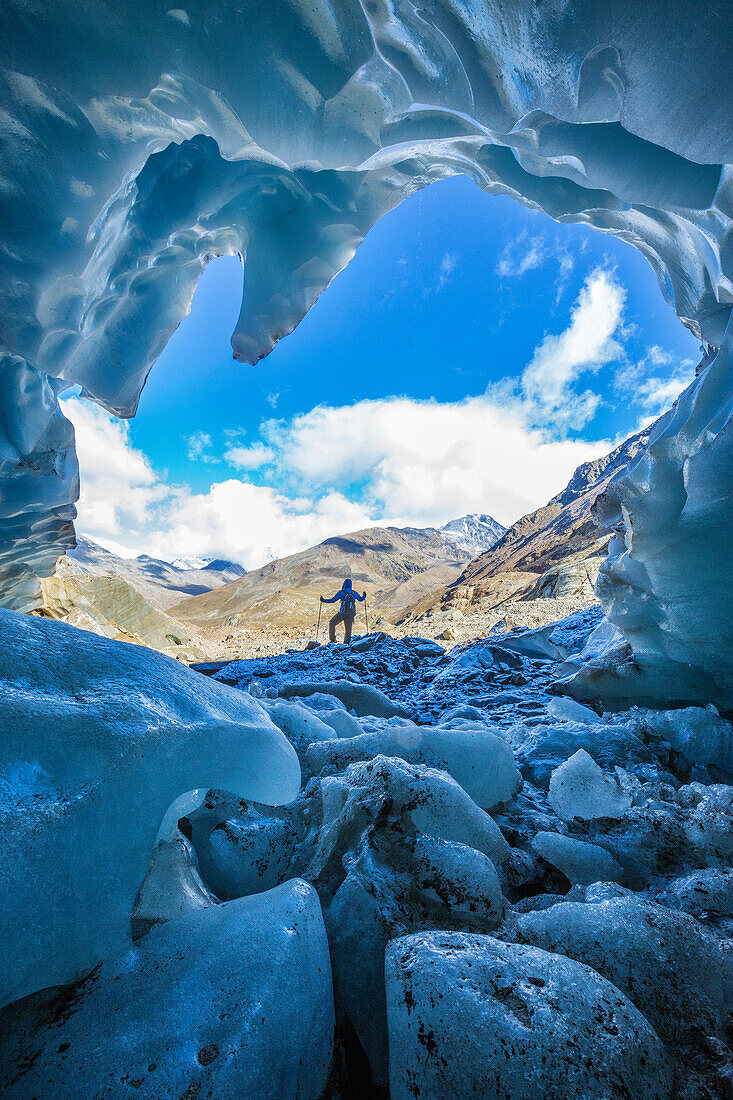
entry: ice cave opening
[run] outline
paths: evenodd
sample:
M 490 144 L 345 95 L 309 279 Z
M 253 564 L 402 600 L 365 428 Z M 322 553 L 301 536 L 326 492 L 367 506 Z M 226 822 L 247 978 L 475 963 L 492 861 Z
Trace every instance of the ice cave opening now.
M 7 1097 L 187 1096 L 444 1098 L 477 1095 L 715 1100 L 730 1095 L 733 762 L 733 586 L 730 567 L 733 374 L 731 42 L 728 4 L 590 2 L 585 5 L 386 0 L 195 1 L 178 10 L 140 0 L 122 6 L 2 0 L 0 193 L 0 628 L 2 1015 L 0 1077 Z M 596 501 L 597 518 L 615 530 L 597 587 L 604 615 L 572 617 L 546 631 L 502 634 L 450 652 L 425 639 L 367 636 L 354 647 L 324 647 L 200 675 L 164 656 L 26 615 L 59 554 L 72 544 L 79 482 L 73 432 L 58 400 L 71 386 L 119 417 L 134 415 L 146 377 L 187 310 L 201 270 L 213 256 L 241 254 L 247 278 L 231 345 L 236 359 L 256 364 L 294 329 L 377 221 L 412 193 L 456 173 L 562 221 L 578 221 L 633 244 L 651 264 L 666 299 L 707 350 L 696 375 L 636 458 Z
M 151 13 L 137 48 L 137 76 L 128 77 L 125 27 L 112 16 L 104 28 L 69 20 L 62 49 L 50 49 L 62 8 L 39 18 L 31 39 L 21 9 L 9 4 L 4 101 L 13 125 L 6 128 L 4 223 L 14 228 L 2 279 L 5 406 L 2 568 L 6 606 L 31 607 L 42 576 L 72 538 L 77 472 L 69 426 L 58 410 L 57 392 L 70 382 L 120 416 L 133 414 L 145 377 L 187 308 L 201 268 L 211 256 L 238 252 L 246 257 L 247 284 L 232 341 L 235 357 L 255 363 L 295 326 L 379 217 L 429 181 L 463 171 L 486 189 L 536 205 L 558 220 L 580 220 L 631 241 L 649 259 L 678 315 L 716 352 L 631 474 L 606 497 L 602 513 L 619 528 L 599 589 L 607 614 L 629 641 L 633 657 L 602 673 L 594 691 L 680 701 L 712 699 L 725 708 L 731 702 L 730 621 L 727 607 L 729 522 L 727 477 L 730 283 L 727 246 L 730 192 L 726 111 L 715 104 L 726 79 L 726 51 L 712 7 L 702 19 L 717 46 L 703 67 L 693 63 L 679 19 L 665 39 L 667 53 L 652 71 L 625 17 L 584 13 L 567 38 L 566 17 L 542 15 L 548 38 L 541 44 L 518 9 L 500 30 L 490 7 L 474 27 L 468 18 L 386 16 L 379 5 L 368 15 L 346 5 L 334 24 L 285 4 L 271 28 L 262 10 L 230 14 L 232 31 L 247 39 L 246 64 L 218 70 L 224 22 L 202 14 Z M 90 36 L 103 63 L 82 74 L 71 58 L 70 43 Z M 649 105 L 667 97 L 679 103 L 675 124 Z M 37 72 L 38 52 L 50 54 L 42 79 Z M 339 49 L 323 35 L 327 23 L 337 35 Z M 278 110 L 265 110 L 270 94 L 278 96 Z M 685 74 L 684 91 L 672 76 L 675 69 Z

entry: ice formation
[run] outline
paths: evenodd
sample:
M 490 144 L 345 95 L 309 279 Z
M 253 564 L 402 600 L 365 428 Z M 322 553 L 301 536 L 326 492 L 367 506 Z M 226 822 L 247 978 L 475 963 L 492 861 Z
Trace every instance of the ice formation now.
M 482 809 L 491 810 L 511 799 L 521 785 L 521 778 L 514 762 L 514 754 L 505 740 L 486 727 L 468 729 L 433 728 L 406 724 L 335 741 L 319 741 L 308 748 L 306 758 L 308 770 L 314 775 L 329 770 L 342 771 L 351 763 L 381 754 L 437 768 L 451 774 Z
M 74 979 L 129 939 L 130 913 L 167 806 L 184 792 L 200 787 L 222 785 L 243 795 L 277 803 L 290 801 L 299 788 L 300 774 L 295 751 L 254 700 L 216 683 L 204 681 L 171 659 L 133 645 L 113 642 L 62 624 L 0 610 L 0 754 L 0 781 L 3 847 L 0 869 L 0 910 L 3 916 L 3 947 L 0 964 L 0 1004 L 40 988 Z
M 576 1096 L 591 1100 L 620 1096 L 631 1081 L 635 1100 L 667 1100 L 671 1091 L 671 1072 L 662 1044 L 650 1025 L 618 989 L 590 968 L 547 952 L 476 935 L 431 932 L 393 940 L 386 961 L 391 1064 L 391 1100 L 441 1100 L 448 1097 L 493 1096 L 516 1100 L 535 1096 L 555 1100 Z M 582 1049 L 585 1057 L 573 1058 L 573 1052 Z
M 317 896 L 305 883 L 294 880 L 272 891 L 191 913 L 155 929 L 129 951 L 108 959 L 71 989 L 51 989 L 24 999 L 4 1021 L 0 1043 L 0 1085 L 7 1100 L 28 1100 L 33 1096 L 126 1098 L 132 1094 L 150 1097 L 245 1096 L 250 1100 L 278 1100 L 285 1097 L 319 1100 L 328 1079 L 332 1048 L 334 1011 L 327 940 Z M 241 965 L 243 944 L 246 948 L 246 965 Z
M 648 258 L 679 317 L 711 347 L 695 381 L 657 430 L 646 451 L 598 508 L 604 519 L 620 526 L 599 589 L 608 615 L 632 644 L 634 656 L 606 663 L 579 692 L 730 705 L 733 699 L 729 556 L 732 506 L 730 498 L 731 310 L 731 43 L 725 6 L 701 5 L 687 15 L 673 2 L 630 8 L 621 0 L 575 5 L 423 3 L 277 0 L 277 4 L 194 4 L 171 10 L 141 2 L 87 12 L 67 0 L 29 11 L 23 0 L 4 3 L 0 100 L 4 119 L 1 182 L 4 234 L 0 280 L 0 357 L 4 414 L 2 429 L 2 568 L 4 599 L 17 609 L 33 605 L 38 582 L 71 539 L 78 478 L 72 429 L 59 410 L 58 394 L 71 384 L 122 417 L 132 415 L 149 370 L 189 305 L 197 277 L 212 256 L 239 253 L 246 261 L 246 292 L 232 342 L 236 358 L 255 363 L 295 326 L 378 218 L 413 191 L 448 174 L 465 173 L 488 193 L 505 193 L 560 220 L 579 220 L 627 240 Z
M 576 818 L 583 820 L 592 820 L 598 818 L 620 818 L 631 806 L 631 798 L 628 792 L 622 790 L 617 780 L 605 774 L 586 750 L 580 749 L 557 768 L 551 776 L 549 787 L 549 801 L 558 816 L 569 822 Z
M 110 1094 L 259 1096 L 408 1097 L 493 1095 L 565 1097 L 570 1086 L 583 1096 L 627 1100 L 630 1094 L 670 1100 L 723 1096 L 733 1073 L 733 1054 L 727 1045 L 733 984 L 729 947 L 733 926 L 733 791 L 728 772 L 731 724 L 712 709 L 593 711 L 552 695 L 557 674 L 584 652 L 596 621 L 581 612 L 548 631 L 494 636 L 449 652 L 415 637 L 397 641 L 379 633 L 358 641 L 225 665 L 209 680 L 164 656 L 45 620 L 2 611 L 0 625 L 10 642 L 0 666 L 3 826 L 0 902 L 3 942 L 0 1078 L 7 1095 L 30 1100 L 48 1086 L 54 1097 Z M 564 639 L 548 657 L 547 638 Z
M 730 710 L 733 706 L 731 434 L 731 39 L 726 5 L 543 4 L 388 0 L 259 0 L 171 9 L 136 0 L 121 6 L 3 0 L 0 317 L 0 578 L 7 604 L 28 609 L 60 550 L 71 545 L 78 474 L 72 430 L 57 399 L 71 385 L 120 416 L 133 415 L 148 372 L 188 307 L 201 269 L 214 255 L 240 254 L 246 262 L 245 298 L 232 341 L 236 358 L 255 363 L 294 327 L 382 214 L 428 182 L 462 172 L 483 188 L 629 240 L 651 261 L 668 302 L 707 346 L 695 380 L 656 428 L 646 449 L 597 504 L 598 518 L 618 528 L 598 586 L 608 621 L 581 615 L 542 631 L 500 636 L 448 653 L 419 639 L 370 639 L 263 662 L 235 662 L 209 682 L 165 657 L 11 612 L 0 613 L 2 760 L 2 1059 L 7 1095 L 111 1095 L 334 1096 L 390 1087 L 392 1099 L 475 1095 L 629 1097 L 685 1099 L 726 1095 L 733 1077 L 730 1046 L 733 819 Z M 619 707 L 614 715 L 552 700 L 551 690 Z M 661 714 L 645 708 L 672 700 L 686 708 Z

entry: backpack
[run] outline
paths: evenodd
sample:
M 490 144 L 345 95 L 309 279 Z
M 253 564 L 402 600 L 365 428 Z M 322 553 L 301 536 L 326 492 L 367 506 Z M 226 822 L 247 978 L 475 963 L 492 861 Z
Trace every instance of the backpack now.
M 344 593 L 342 600 L 342 613 L 346 615 L 355 615 L 356 611 L 355 604 L 355 598 L 352 591 Z

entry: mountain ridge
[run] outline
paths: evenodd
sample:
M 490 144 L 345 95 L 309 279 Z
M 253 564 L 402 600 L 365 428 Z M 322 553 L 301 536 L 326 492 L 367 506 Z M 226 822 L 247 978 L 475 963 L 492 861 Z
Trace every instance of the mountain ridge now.
M 173 563 L 144 554 L 131 558 L 122 558 L 88 537 L 77 534 L 77 545 L 65 555 L 74 562 L 77 568 L 97 576 L 118 576 L 130 584 L 154 606 L 164 611 L 185 597 L 209 591 L 243 575 L 246 570 L 237 563 L 215 558 L 200 568 L 181 568 Z
M 386 527 L 367 528 L 329 537 L 313 547 L 271 562 L 211 592 L 184 600 L 170 608 L 170 614 L 206 634 L 245 627 L 255 629 L 258 624 L 293 629 L 316 624 L 320 595 L 331 595 L 349 575 L 357 589 L 367 588 L 375 622 L 393 622 L 407 611 L 413 603 L 438 586 L 448 584 L 459 576 L 472 557 L 456 540 L 455 533 L 445 534 L 441 528 Z M 467 516 L 451 522 L 473 521 L 474 533 L 481 534 L 481 525 L 477 517 Z M 495 530 L 486 528 L 482 536 L 485 541 L 494 540 Z

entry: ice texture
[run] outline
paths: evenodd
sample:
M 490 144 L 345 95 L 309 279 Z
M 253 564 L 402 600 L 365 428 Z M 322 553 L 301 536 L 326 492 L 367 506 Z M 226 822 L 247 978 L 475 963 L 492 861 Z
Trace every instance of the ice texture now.
M 310 709 L 295 702 L 291 703 L 279 700 L 267 707 L 272 721 L 281 729 L 295 749 L 300 759 L 304 756 L 309 745 L 315 742 L 328 741 L 336 737 L 335 731 Z
M 285 698 L 306 697 L 315 694 L 332 696 L 357 716 L 373 716 L 385 718 L 400 717 L 407 717 L 409 711 L 403 705 L 393 702 L 385 693 L 370 685 L 341 680 L 317 683 L 303 682 L 285 684 L 280 687 L 279 694 Z
M 366 733 L 359 736 L 311 744 L 305 758 L 310 774 L 318 774 L 330 769 L 340 771 L 356 761 L 371 759 L 380 754 L 409 761 L 448 772 L 481 808 L 490 810 L 507 801 L 514 795 L 521 784 L 512 749 L 504 739 L 486 728 L 467 730 L 406 726 Z
M 571 884 L 586 886 L 599 882 L 619 882 L 623 877 L 623 871 L 617 860 L 601 847 L 563 834 L 539 831 L 532 841 L 532 848 L 547 861 L 562 872 Z
M 649 714 L 644 717 L 647 730 L 650 726 L 657 735 L 668 742 L 673 750 L 686 759 L 690 764 L 711 767 L 729 782 L 733 777 L 733 723 L 720 717 L 714 709 L 691 707 L 677 710 Z
M 501 942 L 488 936 L 432 932 L 394 939 L 387 950 L 386 971 L 390 1050 L 390 1100 L 466 1100 L 470 1097 L 500 1097 L 504 1100 L 524 1100 L 531 1096 L 560 1100 L 575 1096 L 590 1100 L 627 1100 L 631 1081 L 635 1100 L 670 1100 L 672 1077 L 662 1044 L 647 1020 L 620 991 L 589 967 L 541 950 Z
M 132 1095 L 161 1098 L 212 1096 L 228 1100 L 281 1100 L 285 1097 L 320 1100 L 330 1068 L 334 1015 L 328 945 L 318 898 L 308 885 L 296 879 L 273 891 L 213 907 L 160 925 L 127 953 L 105 961 L 74 986 L 38 992 L 0 1013 L 0 1084 L 6 1100 L 22 1100 L 53 1095 L 54 1100 L 75 1100 L 82 1096 L 122 1100 Z
M 0 871 L 0 908 L 4 930 L 0 966 L 0 1004 L 45 986 L 73 980 L 129 941 L 131 912 L 166 810 L 178 796 L 197 787 L 224 786 L 238 794 L 276 803 L 288 802 L 297 794 L 301 776 L 295 752 L 256 701 L 247 695 L 205 679 L 170 658 L 136 646 L 104 639 L 57 622 L 0 610 L 0 779 L 3 855 Z
M 323 905 L 338 999 L 368 1058 L 374 1082 L 385 1086 L 389 1077 L 384 980 L 384 952 L 391 938 L 423 928 L 458 928 L 484 932 L 497 928 L 507 908 L 501 885 L 511 850 L 497 825 L 446 772 L 378 754 L 371 760 L 348 764 L 339 774 L 315 777 L 289 806 L 269 809 L 216 791 L 205 792 L 199 806 L 186 814 L 178 824 L 193 845 L 203 882 L 222 899 L 256 892 L 297 875 L 315 886 Z
M 36 582 L 70 541 L 78 483 L 72 429 L 59 411 L 58 394 L 72 385 L 120 416 L 134 415 L 145 377 L 186 311 L 203 266 L 214 256 L 237 253 L 247 262 L 244 298 L 232 341 L 235 358 L 254 363 L 290 332 L 353 253 L 371 226 L 406 196 L 437 179 L 462 172 L 490 194 L 506 194 L 561 221 L 579 221 L 631 242 L 653 265 L 663 293 L 685 324 L 711 347 L 694 382 L 655 430 L 647 449 L 598 504 L 599 517 L 618 526 L 598 588 L 608 617 L 632 644 L 634 660 L 605 659 L 576 695 L 733 703 L 733 655 L 729 550 L 731 530 L 731 249 L 731 45 L 725 6 L 635 5 L 607 0 L 572 7 L 491 2 L 480 5 L 408 4 L 278 0 L 276 4 L 194 3 L 170 10 L 138 0 L 94 13 L 67 0 L 33 8 L 31 34 L 26 0 L 5 0 L 1 52 L 0 108 L 6 121 L 0 181 L 3 225 L 11 227 L 0 268 L 0 368 L 4 414 L 0 432 L 0 537 L 4 598 L 18 609 L 34 605 Z
M 733 996 L 733 964 L 728 950 L 690 915 L 655 906 L 630 896 L 589 904 L 564 902 L 544 911 L 524 915 L 518 919 L 518 937 L 524 942 L 571 957 L 594 968 L 628 996 L 656 1029 L 661 1038 L 679 1052 L 699 1047 L 700 1035 L 724 1038 Z
M 712 709 L 632 710 L 601 715 L 555 706 L 547 689 L 572 648 L 584 647 L 576 616 L 549 631 L 562 649 L 556 662 L 509 653 L 504 644 L 477 642 L 445 655 L 414 639 L 373 638 L 358 654 L 338 645 L 229 665 L 236 690 L 195 675 L 157 654 L 105 641 L 58 624 L 5 613 L 0 623 L 24 659 L 14 662 L 13 707 L 44 752 L 73 694 L 79 723 L 90 722 L 95 746 L 64 762 L 75 781 L 73 810 L 92 797 L 82 780 L 103 775 L 95 790 L 115 798 L 109 821 L 100 813 L 83 837 L 63 835 L 40 869 L 46 878 L 33 900 L 42 916 L 60 913 L 67 933 L 82 936 L 111 902 L 93 895 L 127 870 L 138 840 L 141 851 L 113 932 L 71 983 L 6 1007 L 1 1061 L 23 1095 L 39 1095 L 32 1058 L 56 1096 L 69 1086 L 118 1072 L 126 1089 L 168 1095 L 142 1058 L 168 1029 L 156 1025 L 178 1011 L 185 1039 L 161 1059 L 175 1100 L 186 1072 L 214 1095 L 229 1095 L 227 1056 L 258 1002 L 282 1001 L 281 1018 L 295 999 L 306 1027 L 310 994 L 324 999 L 314 1035 L 332 1021 L 329 978 L 320 950 L 298 957 L 296 988 L 276 963 L 264 986 L 247 971 L 279 930 L 297 939 L 305 926 L 282 901 L 294 888 L 328 942 L 335 997 L 336 1041 L 330 1089 L 362 1097 L 391 1085 L 399 1097 L 418 1080 L 424 1096 L 519 1095 L 527 1079 L 538 1096 L 628 1097 L 628 1087 L 668 1097 L 672 1065 L 675 1097 L 725 1096 L 733 1065 L 726 1042 L 731 995 L 730 936 L 733 931 L 733 787 L 716 780 L 729 724 Z M 398 716 L 350 715 L 334 696 L 278 697 L 282 684 L 348 681 L 357 659 L 368 686 L 387 687 L 405 710 L 433 715 L 424 726 Z M 225 713 L 283 753 L 262 758 L 263 770 L 291 767 L 293 782 L 262 803 L 258 758 L 221 739 L 216 723 Z M 252 1072 L 269 1072 L 274 1096 L 296 1094 L 288 1039 L 278 1051 L 268 1008 L 253 1053 Z M 131 750 L 130 781 L 174 800 L 150 812 L 150 832 L 143 846 L 139 791 L 112 787 L 101 765 L 110 740 Z M 192 927 L 217 972 L 194 1006 L 176 959 L 182 928 Z M 205 775 L 198 745 L 182 787 L 179 752 L 190 755 L 191 742 L 170 729 L 192 709 L 216 763 L 217 788 L 194 787 Z M 554 771 L 579 772 L 583 782 L 568 795 L 581 816 L 559 817 L 550 791 Z M 32 770 L 5 772 L 33 840 Z M 7 940 L 16 958 L 30 904 L 16 910 L 12 891 L 3 900 Z M 295 754 L 265 709 L 295 708 L 292 736 L 306 765 L 300 790 Z M 38 950 L 49 949 L 27 981 L 43 985 L 63 952 L 51 926 Z M 149 1004 L 143 1005 L 127 977 L 139 958 L 151 960 Z M 513 793 L 486 812 L 470 795 L 490 788 L 503 775 Z M 236 986 L 240 1023 L 220 1021 L 219 1039 L 208 1024 Z M 348 717 L 360 733 L 340 740 L 322 718 L 337 713 Z M 428 959 L 392 954 L 416 934 L 431 945 Z M 4 852 L 7 883 L 16 861 L 20 878 L 26 853 L 15 843 Z M 86 1038 L 89 1019 L 107 1009 L 99 1050 Z M 405 746 L 431 749 L 434 766 L 399 757 Z M 218 940 L 231 913 L 238 927 L 234 954 Z M 508 652 L 523 674 L 507 704 Z M 433 1003 L 419 995 L 433 969 L 440 987 Z M 256 702 L 245 688 L 263 672 L 267 695 Z M 35 653 L 32 639 L 58 657 L 50 672 Z M 383 671 L 386 653 L 411 671 L 395 676 Z M 466 670 L 489 663 L 492 679 L 465 679 Z M 325 767 L 311 776 L 309 761 L 323 753 Z M 254 924 L 239 923 L 239 913 L 259 912 Z M 86 850 L 98 842 L 103 853 L 95 863 Z M 73 902 L 56 896 L 72 881 Z M 506 769 L 491 765 L 498 744 Z M 171 741 L 171 752 L 156 751 L 160 737 Z M 524 782 L 517 788 L 511 748 Z M 405 657 L 424 651 L 418 665 Z
M 598 818 L 620 818 L 631 806 L 631 796 L 621 788 L 617 779 L 604 773 L 585 749 L 579 749 L 552 773 L 549 786 L 549 802 L 560 817 L 567 821 L 577 818 L 588 821 Z
M 140 938 L 157 925 L 218 903 L 219 899 L 212 894 L 203 881 L 199 872 L 196 855 L 189 841 L 183 835 L 167 839 L 160 839 L 153 850 L 148 870 L 136 897 L 131 918 L 131 932 L 134 939 Z

